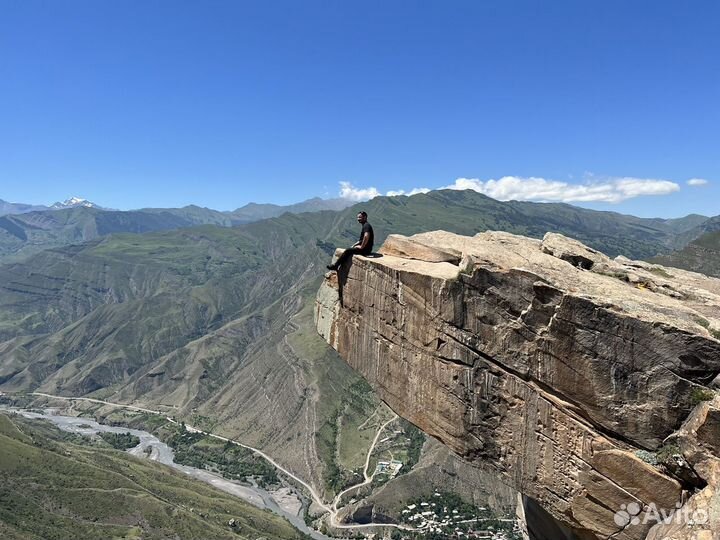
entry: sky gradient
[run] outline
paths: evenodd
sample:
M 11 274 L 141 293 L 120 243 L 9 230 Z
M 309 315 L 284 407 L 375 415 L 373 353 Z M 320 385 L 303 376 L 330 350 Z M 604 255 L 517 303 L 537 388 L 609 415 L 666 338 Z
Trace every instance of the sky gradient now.
M 350 197 L 450 186 L 475 188 L 497 198 L 570 201 L 587 207 L 648 216 L 673 217 L 693 213 L 720 215 L 720 3 L 709 1 L 683 3 L 659 1 L 347 2 L 238 2 L 128 1 L 124 2 L 0 0 L 0 199 L 45 205 L 75 194 L 114 209 L 195 204 L 228 211 L 251 201 L 288 204 L 315 196 L 336 197 L 344 186 Z

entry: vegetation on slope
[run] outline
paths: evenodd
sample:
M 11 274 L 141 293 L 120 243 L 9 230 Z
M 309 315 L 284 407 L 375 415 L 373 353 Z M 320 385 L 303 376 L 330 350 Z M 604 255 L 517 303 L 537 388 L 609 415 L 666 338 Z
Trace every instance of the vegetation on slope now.
M 167 438 L 163 441 L 173 449 L 175 462 L 201 469 L 206 469 L 220 474 L 224 477 L 233 480 L 246 481 L 250 477 L 257 479 L 259 484 L 263 487 L 279 483 L 276 469 L 265 460 L 257 456 L 251 451 L 235 444 L 219 440 L 200 433 L 191 433 L 185 430 L 184 426 L 177 426 L 176 430 Z
M 667 266 L 675 267 L 697 272 L 716 277 L 720 277 L 720 231 L 706 233 L 688 244 L 680 250 L 663 256 L 654 257 L 651 261 Z
M 358 379 L 352 384 L 347 386 L 334 412 L 325 421 L 315 435 L 318 454 L 326 466 L 324 479 L 327 491 L 331 493 L 337 493 L 350 486 L 363 481 L 362 467 L 366 453 L 361 451 L 370 446 L 356 440 L 361 433 L 358 426 L 362 421 L 366 420 L 373 409 L 377 407 L 373 395 L 372 389 L 364 379 Z M 375 430 L 367 429 L 367 438 L 371 441 L 375 434 Z M 353 424 L 354 429 L 341 429 L 342 425 Z M 357 466 L 348 466 L 348 460 Z
M 192 481 L 169 468 L 116 451 L 76 445 L 65 441 L 56 428 L 48 424 L 0 414 L 0 534 L 3 538 L 56 540 L 127 539 L 157 539 L 175 537 L 186 539 L 225 538 L 229 539 L 267 537 L 292 539 L 305 537 L 288 523 L 267 511 L 263 511 L 202 483 Z M 232 529 L 227 525 L 233 518 L 240 526 Z

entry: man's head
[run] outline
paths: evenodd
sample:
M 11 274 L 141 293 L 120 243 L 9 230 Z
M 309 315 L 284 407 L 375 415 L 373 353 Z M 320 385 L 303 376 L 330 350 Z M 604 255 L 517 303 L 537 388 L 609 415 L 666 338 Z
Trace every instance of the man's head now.
M 360 224 L 364 224 L 367 220 L 367 213 L 364 211 L 362 211 L 357 214 L 357 220 Z

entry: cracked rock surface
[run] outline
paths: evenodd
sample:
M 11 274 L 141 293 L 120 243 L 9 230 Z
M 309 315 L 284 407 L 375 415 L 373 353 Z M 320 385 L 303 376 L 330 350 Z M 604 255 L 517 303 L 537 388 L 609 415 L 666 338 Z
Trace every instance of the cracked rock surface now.
M 718 504 L 713 486 L 718 476 L 711 462 L 719 447 L 716 414 L 706 414 L 707 421 L 693 432 L 686 424 L 705 400 L 712 399 L 720 370 L 720 280 L 698 274 L 622 258 L 612 259 L 569 238 L 550 233 L 541 241 L 496 231 L 466 237 L 439 231 L 407 237 L 390 235 L 377 256 L 354 257 L 350 266 L 327 276 L 318 293 L 315 314 L 318 331 L 354 369 L 362 374 L 391 408 L 471 462 L 494 468 L 501 480 L 524 494 L 579 538 L 645 539 L 654 524 L 652 510 L 670 515 L 684 504 Z M 657 461 L 668 454 L 666 439 L 682 448 L 675 467 Z

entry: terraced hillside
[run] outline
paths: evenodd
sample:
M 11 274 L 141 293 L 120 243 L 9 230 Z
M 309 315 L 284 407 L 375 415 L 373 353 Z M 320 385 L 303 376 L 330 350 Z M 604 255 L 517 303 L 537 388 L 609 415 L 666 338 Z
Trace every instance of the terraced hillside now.
M 82 395 L 163 408 L 198 425 L 267 450 L 284 464 L 331 495 L 342 486 L 342 477 L 350 478 L 355 460 L 342 450 L 355 435 L 357 427 L 380 407 L 377 397 L 361 398 L 351 391 L 360 380 L 316 334 L 312 321 L 312 300 L 334 246 L 354 243 L 357 235 L 356 213 L 360 207 L 368 210 L 378 246 L 388 233 L 411 234 L 438 228 L 469 235 L 492 228 L 538 237 L 550 230 L 576 237 L 605 252 L 640 258 L 666 251 L 675 233 L 695 226 L 697 219 L 682 221 L 647 220 L 555 204 L 502 203 L 473 192 L 442 191 L 408 197 L 379 198 L 343 211 L 291 214 L 234 228 L 212 226 L 142 234 L 115 234 L 77 245 L 48 249 L 19 262 L 0 265 L 0 390 L 18 392 L 33 390 L 66 395 Z M 367 449 L 368 440 L 356 443 L 359 455 Z

